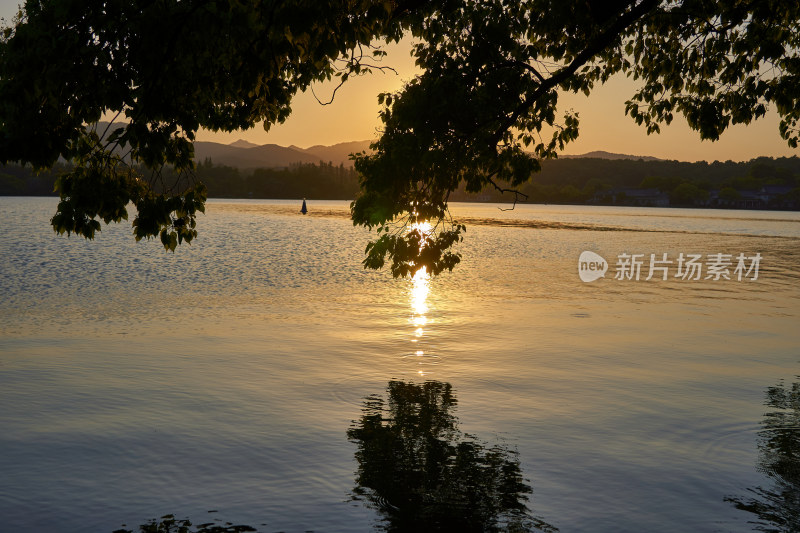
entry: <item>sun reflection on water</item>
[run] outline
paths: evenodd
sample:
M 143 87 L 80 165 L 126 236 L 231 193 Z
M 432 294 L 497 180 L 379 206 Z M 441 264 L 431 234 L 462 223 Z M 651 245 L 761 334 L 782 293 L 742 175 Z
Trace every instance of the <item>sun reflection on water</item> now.
M 431 277 L 426 268 L 423 267 L 414 274 L 411 280 L 410 297 L 411 315 L 409 320 L 414 328 L 411 342 L 415 344 L 414 348 L 411 352 L 412 356 L 417 360 L 419 365 L 429 364 L 428 355 L 424 347 L 425 328 L 429 323 L 428 312 L 429 314 L 428 298 L 430 290 L 430 283 Z M 410 230 L 418 230 L 424 234 L 431 232 L 433 227 L 427 222 L 418 222 L 411 225 Z M 421 376 L 429 374 L 420 368 L 417 373 Z
M 425 267 L 422 268 L 416 272 L 412 279 L 411 302 L 412 309 L 415 315 L 415 319 L 414 324 L 419 327 L 424 326 L 427 322 L 426 315 L 428 311 L 427 299 L 429 292 L 429 287 L 430 277 L 427 272 Z
M 424 328 L 428 323 L 427 314 L 429 310 L 427 299 L 430 289 L 430 277 L 424 267 L 416 272 L 412 279 L 411 296 L 410 298 L 411 302 L 412 314 L 410 320 L 415 328 L 414 330 L 412 342 L 416 343 L 423 339 L 425 332 Z M 415 351 L 415 355 L 420 356 L 424 356 L 424 350 L 419 349 Z

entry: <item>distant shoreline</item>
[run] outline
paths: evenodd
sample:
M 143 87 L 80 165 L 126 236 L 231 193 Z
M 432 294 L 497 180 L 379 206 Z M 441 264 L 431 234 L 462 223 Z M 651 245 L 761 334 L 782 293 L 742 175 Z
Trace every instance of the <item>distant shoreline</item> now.
M 566 158 L 543 161 L 541 171 L 519 186 L 517 199 L 536 204 L 575 205 L 600 205 L 794 211 L 800 210 L 800 157 L 788 158 L 759 158 L 743 163 L 732 162 L 691 163 L 650 159 Z M 360 193 L 359 173 L 351 167 L 333 162 L 295 163 L 288 166 L 248 169 L 216 163 L 211 158 L 197 162 L 194 178 L 206 184 L 208 198 L 344 200 L 356 197 Z M 36 173 L 29 167 L 14 165 L 0 166 L 0 196 L 52 196 L 57 177 L 72 168 L 60 162 L 50 170 Z M 463 185 L 449 195 L 449 201 L 510 203 L 511 195 L 488 189 L 476 194 L 465 192 Z M 184 177 L 173 176 L 166 168 L 164 179 L 169 183 L 179 183 L 179 188 L 190 184 Z
M 528 202 L 520 201 L 515 205 L 544 206 L 600 207 L 623 207 L 665 209 L 684 209 L 726 211 L 756 211 L 779 212 L 800 212 L 800 208 L 740 207 L 718 207 L 689 205 L 665 205 L 661 206 L 626 204 L 563 203 L 547 202 Z M 237 197 L 215 196 L 207 199 L 215 202 L 228 200 L 244 202 L 253 201 L 267 201 L 296 202 L 300 205 L 304 197 L 287 197 L 283 198 L 269 197 Z M 479 205 L 502 205 L 511 206 L 514 202 L 487 200 L 465 199 L 450 199 L 449 203 L 467 203 Z M 48 194 L 0 194 L 0 198 L 52 198 L 57 199 L 58 195 L 54 193 Z M 352 202 L 355 198 L 323 198 L 305 197 L 308 203 L 319 201 L 331 201 Z

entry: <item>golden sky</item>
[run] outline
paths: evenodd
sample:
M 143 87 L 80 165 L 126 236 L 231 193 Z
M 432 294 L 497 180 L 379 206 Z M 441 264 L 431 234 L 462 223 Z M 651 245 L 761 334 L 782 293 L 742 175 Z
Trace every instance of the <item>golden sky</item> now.
M 692 131 L 678 114 L 671 125 L 662 127 L 661 134 L 647 136 L 644 128 L 636 125 L 624 112 L 624 103 L 636 90 L 636 82 L 619 74 L 602 86 L 597 86 L 589 97 L 582 94 L 563 93 L 559 101 L 559 115 L 571 108 L 579 112 L 581 125 L 579 139 L 566 147 L 565 154 L 581 154 L 596 150 L 687 161 L 747 160 L 760 156 L 787 156 L 800 155 L 800 151 L 791 149 L 779 135 L 777 114 L 773 112 L 748 126 L 739 125 L 728 129 L 718 142 L 701 141 L 697 132 Z M 405 41 L 384 48 L 388 53 L 383 64 L 394 67 L 398 74 L 378 72 L 350 80 L 338 90 L 332 105 L 321 106 L 310 92 L 298 95 L 293 103 L 293 113 L 285 124 L 273 126 L 268 133 L 260 126 L 250 130 L 227 133 L 200 132 L 197 139 L 227 143 L 242 139 L 258 144 L 295 145 L 304 148 L 318 144 L 328 145 L 347 141 L 375 139 L 379 128 L 377 95 L 382 92 L 399 90 L 405 80 L 411 79 L 416 71 L 410 52 L 410 42 Z M 328 101 L 334 84 L 320 84 L 313 87 L 320 100 Z

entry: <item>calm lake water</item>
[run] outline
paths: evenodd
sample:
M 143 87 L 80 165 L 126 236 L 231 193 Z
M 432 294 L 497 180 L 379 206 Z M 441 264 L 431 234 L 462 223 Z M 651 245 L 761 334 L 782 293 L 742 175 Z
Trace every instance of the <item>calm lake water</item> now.
M 57 203 L 54 198 L 0 198 L 0 531 L 73 532 L 131 529 L 168 513 L 195 522 L 247 524 L 263 532 L 339 532 L 453 530 L 636 532 L 798 531 L 800 505 L 800 213 L 523 205 L 505 212 L 492 205 L 455 205 L 452 212 L 469 223 L 460 267 L 433 280 L 392 279 L 388 272 L 364 271 L 360 264 L 369 234 L 349 222 L 347 202 L 309 202 L 310 216 L 298 216 L 299 202 L 212 201 L 199 221 L 200 238 L 170 255 L 155 241 L 135 243 L 128 224 L 106 227 L 94 242 L 55 236 L 48 223 Z M 675 278 L 679 254 L 699 254 L 706 270 L 715 254 L 732 254 L 727 280 Z M 584 284 L 577 273 L 581 252 L 594 251 L 610 264 L 606 277 Z M 644 254 L 640 279 L 614 279 L 622 254 Z M 757 279 L 736 274 L 737 255 L 761 256 Z M 648 280 L 651 253 L 660 261 L 665 253 L 674 262 Z

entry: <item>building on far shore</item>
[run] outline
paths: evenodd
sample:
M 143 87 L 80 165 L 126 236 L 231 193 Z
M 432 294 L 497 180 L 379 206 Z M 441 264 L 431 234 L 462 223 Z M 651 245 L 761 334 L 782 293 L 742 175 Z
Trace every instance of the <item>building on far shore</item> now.
M 746 190 L 734 191 L 726 195 L 717 190 L 710 190 L 708 206 L 713 207 L 741 209 L 800 209 L 800 195 L 793 194 L 795 187 L 782 185 L 766 185 L 757 190 Z

